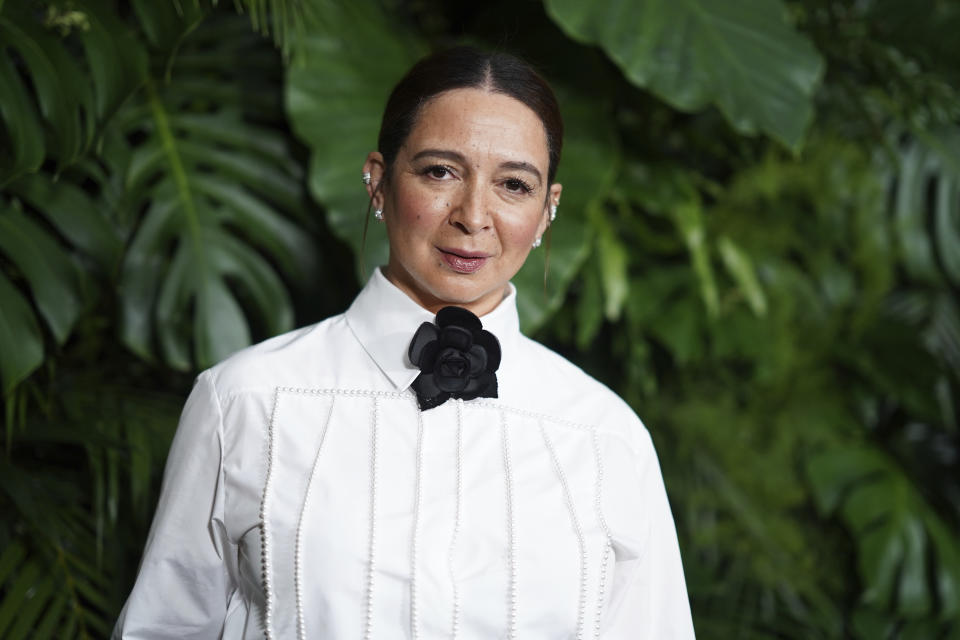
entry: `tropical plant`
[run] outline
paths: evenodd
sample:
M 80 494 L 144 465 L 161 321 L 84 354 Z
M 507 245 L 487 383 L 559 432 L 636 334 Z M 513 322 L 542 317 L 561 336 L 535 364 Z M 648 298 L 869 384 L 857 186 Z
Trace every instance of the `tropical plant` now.
M 0 548 L 0 635 L 7 637 L 105 637 L 125 596 L 148 522 L 159 474 L 188 378 L 175 373 L 208 366 L 254 339 L 292 328 L 294 307 L 289 292 L 316 277 L 318 263 L 309 234 L 316 226 L 302 186 L 302 171 L 286 138 L 280 100 L 281 57 L 241 19 L 205 6 L 136 2 L 127 16 L 107 2 L 38 4 L 6 1 L 0 17 L 4 43 L 0 64 L 10 99 L 3 102 L 3 135 L 16 152 L 3 170 L 4 193 L 0 199 L 0 339 L 7 451 L 0 465 Z
M 105 636 L 132 579 L 175 414 L 192 373 L 255 339 L 342 309 L 363 276 L 386 258 L 385 234 L 372 222 L 363 246 L 365 199 L 357 178 L 389 89 L 410 62 L 431 49 L 459 41 L 513 50 L 539 64 L 560 95 L 568 132 L 559 176 L 565 195 L 546 250 L 536 251 L 518 276 L 523 327 L 616 389 L 645 418 L 657 444 L 677 522 L 698 635 L 704 638 L 959 638 L 960 438 L 956 401 L 960 381 L 960 98 L 960 8 L 945 0 L 786 0 L 485 3 L 247 0 L 248 21 L 207 2 L 0 1 L 0 147 L 0 291 L 0 362 L 7 451 L 0 468 L 0 636 Z M 273 35 L 279 53 L 255 34 Z

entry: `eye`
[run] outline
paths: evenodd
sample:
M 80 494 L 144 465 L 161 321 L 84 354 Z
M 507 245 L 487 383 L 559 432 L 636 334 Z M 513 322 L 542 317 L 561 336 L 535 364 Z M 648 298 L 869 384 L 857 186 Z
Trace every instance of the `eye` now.
M 449 168 L 442 165 L 430 165 L 421 171 L 422 174 L 438 180 L 442 180 L 452 174 L 451 170 Z
M 532 187 L 522 179 L 514 177 L 506 179 L 503 184 L 508 191 L 518 194 L 528 194 L 532 192 Z

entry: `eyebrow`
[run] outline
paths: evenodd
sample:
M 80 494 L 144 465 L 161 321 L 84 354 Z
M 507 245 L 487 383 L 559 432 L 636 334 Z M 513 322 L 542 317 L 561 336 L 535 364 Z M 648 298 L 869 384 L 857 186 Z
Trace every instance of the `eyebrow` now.
M 467 164 L 466 159 L 460 152 L 438 149 L 424 149 L 414 155 L 412 159 L 415 161 L 425 157 L 433 157 L 446 159 L 463 164 Z M 542 176 L 540 172 L 533 164 L 523 161 L 506 161 L 499 164 L 500 168 L 523 171 L 533 174 L 538 181 L 542 182 Z

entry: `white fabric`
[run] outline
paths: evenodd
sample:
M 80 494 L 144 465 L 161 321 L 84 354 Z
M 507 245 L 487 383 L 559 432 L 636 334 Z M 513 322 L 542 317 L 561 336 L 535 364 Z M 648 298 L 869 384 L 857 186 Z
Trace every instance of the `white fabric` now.
M 186 405 L 168 461 L 161 495 L 136 584 L 113 633 L 115 638 L 398 638 L 529 639 L 589 638 L 670 640 L 694 637 L 674 526 L 652 441 L 637 417 L 616 395 L 559 356 L 519 333 L 514 291 L 482 321 L 503 345 L 499 398 L 457 401 L 420 413 L 410 385 L 418 372 L 406 359 L 407 345 L 418 325 L 433 318 L 377 272 L 346 313 L 248 348 L 200 375 Z

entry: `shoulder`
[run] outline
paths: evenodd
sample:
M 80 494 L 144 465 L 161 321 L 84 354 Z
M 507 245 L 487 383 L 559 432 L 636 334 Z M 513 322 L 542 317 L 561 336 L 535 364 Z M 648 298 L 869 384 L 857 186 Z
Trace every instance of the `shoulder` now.
M 276 387 L 303 385 L 305 377 L 310 377 L 311 371 L 318 369 L 320 364 L 337 356 L 337 351 L 347 349 L 352 343 L 352 335 L 341 313 L 315 324 L 292 330 L 241 350 L 202 373 L 201 377 L 207 377 L 219 396 L 226 397 L 246 392 L 267 391 L 272 393 Z
M 528 394 L 527 402 L 533 402 L 536 410 L 548 415 L 595 429 L 600 433 L 620 438 L 630 443 L 632 449 L 646 449 L 649 445 L 649 434 L 634 410 L 618 395 L 607 386 L 564 357 L 545 346 L 527 337 L 523 337 L 520 344 L 522 359 L 515 375 L 522 393 Z M 519 394 L 512 394 L 514 398 L 519 398 Z

